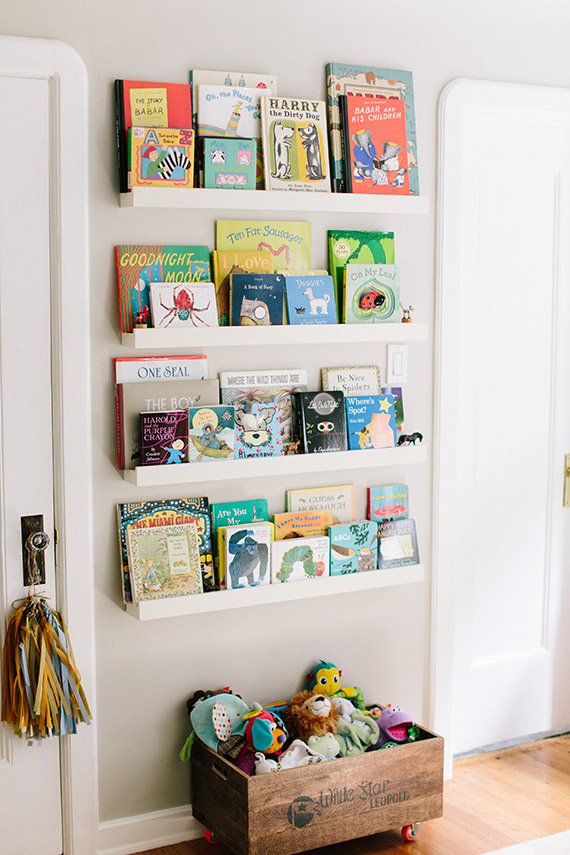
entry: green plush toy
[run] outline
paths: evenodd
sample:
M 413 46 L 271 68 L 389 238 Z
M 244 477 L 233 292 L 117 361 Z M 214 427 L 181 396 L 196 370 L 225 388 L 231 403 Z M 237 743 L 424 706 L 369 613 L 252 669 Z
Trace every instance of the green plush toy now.
M 377 743 L 379 736 L 379 727 L 375 719 L 356 708 L 351 716 L 350 724 L 340 717 L 337 726 L 336 738 L 340 746 L 340 757 L 350 756 L 362 753 Z
M 309 689 L 315 693 L 319 692 L 330 697 L 339 697 L 349 699 L 359 710 L 365 710 L 365 704 L 362 690 L 357 687 L 340 687 L 340 679 L 342 672 L 331 662 L 327 662 L 321 660 L 306 677 L 309 682 Z

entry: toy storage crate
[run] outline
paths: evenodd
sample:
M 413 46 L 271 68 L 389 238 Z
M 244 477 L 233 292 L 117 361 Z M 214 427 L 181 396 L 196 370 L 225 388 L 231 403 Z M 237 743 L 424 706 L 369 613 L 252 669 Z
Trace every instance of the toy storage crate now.
M 196 739 L 191 752 L 191 796 L 193 815 L 238 855 L 287 855 L 425 821 L 443 815 L 443 738 L 421 727 L 417 741 L 395 747 L 258 776 L 249 777 Z

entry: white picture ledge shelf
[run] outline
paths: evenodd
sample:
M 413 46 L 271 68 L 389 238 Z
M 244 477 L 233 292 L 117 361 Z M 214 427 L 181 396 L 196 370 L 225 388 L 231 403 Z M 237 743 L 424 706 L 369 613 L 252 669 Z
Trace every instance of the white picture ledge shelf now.
M 120 207 L 180 208 L 222 210 L 229 211 L 233 210 L 287 212 L 297 214 L 305 212 L 391 214 L 429 214 L 429 198 L 421 196 L 401 196 L 290 191 L 242 190 L 192 188 L 148 187 L 144 188 L 135 188 L 129 193 L 120 194 Z
M 394 465 L 407 465 L 425 462 L 427 456 L 425 447 L 412 445 L 396 448 L 371 449 L 258 458 L 205 461 L 169 465 L 139 466 L 133 469 L 122 471 L 123 479 L 132 484 L 145 487 L 171 485 L 197 484 L 214 481 L 268 477 L 317 472 L 335 473 L 340 471 L 365 468 L 372 470 L 378 467 Z
M 249 588 L 213 592 L 190 596 L 145 601 L 135 604 L 127 604 L 125 608 L 128 614 L 141 621 L 210 612 L 298 600 L 337 594 L 346 594 L 354 592 L 394 586 L 423 581 L 424 577 L 424 565 L 414 565 L 311 580 L 265 585 Z
M 122 344 L 127 347 L 141 349 L 153 349 L 232 346 L 239 347 L 296 345 L 313 345 L 326 343 L 383 342 L 407 342 L 428 340 L 428 325 L 424 323 L 406 323 L 356 324 L 322 325 L 296 325 L 245 327 L 191 328 L 158 329 L 150 328 L 137 329 L 130 333 L 122 333 Z

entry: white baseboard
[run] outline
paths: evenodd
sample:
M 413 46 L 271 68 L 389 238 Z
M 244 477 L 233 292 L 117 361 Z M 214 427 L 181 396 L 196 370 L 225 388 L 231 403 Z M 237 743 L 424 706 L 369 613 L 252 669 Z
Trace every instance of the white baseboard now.
M 97 835 L 97 855 L 127 855 L 174 844 L 201 837 L 204 832 L 203 826 L 194 819 L 189 806 L 176 808 L 99 823 Z

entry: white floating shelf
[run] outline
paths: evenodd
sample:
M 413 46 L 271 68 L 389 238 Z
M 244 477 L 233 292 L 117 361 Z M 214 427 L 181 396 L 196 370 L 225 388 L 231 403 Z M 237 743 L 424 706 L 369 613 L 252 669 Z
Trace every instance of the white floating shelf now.
M 241 190 L 168 187 L 149 187 L 145 188 L 135 188 L 129 193 L 120 194 L 120 207 L 181 208 L 222 210 L 229 211 L 234 210 L 288 212 L 297 214 L 304 212 L 385 214 L 429 214 L 429 198 L 421 196 L 401 196 L 293 191 Z
M 152 329 L 150 328 L 138 329 L 130 333 L 122 333 L 122 344 L 127 347 L 141 349 L 196 348 L 230 346 L 241 347 L 293 345 L 316 345 L 326 343 L 383 342 L 406 342 L 428 340 L 428 325 L 424 323 L 412 323 L 355 324 L 323 325 L 286 325 L 280 326 L 197 328 Z
M 424 566 L 416 565 L 303 581 L 264 585 L 255 587 L 213 592 L 189 596 L 145 601 L 135 604 L 127 604 L 125 608 L 128 614 L 141 621 L 202 613 L 253 606 L 341 594 L 418 582 L 424 580 Z
M 221 480 L 245 479 L 317 472 L 332 472 L 355 469 L 373 469 L 380 466 L 405 465 L 425 462 L 427 456 L 425 447 L 411 445 L 398 448 L 390 448 L 292 455 L 273 457 L 204 461 L 171 465 L 139 466 L 133 469 L 122 471 L 124 480 L 136 486 L 150 487 L 154 486 L 196 484 Z

